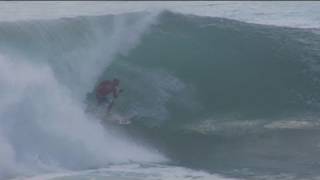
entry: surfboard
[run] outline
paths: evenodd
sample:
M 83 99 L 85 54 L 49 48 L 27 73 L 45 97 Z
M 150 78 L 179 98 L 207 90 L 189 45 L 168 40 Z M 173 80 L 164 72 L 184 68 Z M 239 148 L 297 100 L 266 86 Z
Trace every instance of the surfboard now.
M 108 113 L 107 117 L 106 115 L 106 120 L 112 122 L 116 123 L 120 125 L 127 125 L 131 124 L 131 120 L 130 119 L 132 118 L 128 117 L 115 113 Z

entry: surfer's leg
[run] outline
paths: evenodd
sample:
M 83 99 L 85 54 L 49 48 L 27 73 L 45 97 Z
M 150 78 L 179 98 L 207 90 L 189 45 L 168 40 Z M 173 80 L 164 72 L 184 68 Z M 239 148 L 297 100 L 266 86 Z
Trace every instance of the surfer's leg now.
M 107 111 L 109 114 L 112 108 L 114 103 L 112 99 L 108 105 L 107 110 Z

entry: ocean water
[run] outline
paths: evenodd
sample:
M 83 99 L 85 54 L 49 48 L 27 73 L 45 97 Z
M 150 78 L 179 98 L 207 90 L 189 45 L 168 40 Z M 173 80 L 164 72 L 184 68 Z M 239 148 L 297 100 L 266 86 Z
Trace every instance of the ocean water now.
M 203 180 L 250 179 L 319 179 L 320 129 L 320 55 L 319 16 L 316 12 L 320 4 L 316 2 L 285 2 L 259 3 L 203 2 L 171 3 L 151 2 L 132 4 L 128 3 L 84 2 L 11 2 L 2 2 L 0 8 L 0 44 L 0 179 L 43 180 L 103 179 L 118 180 L 160 180 L 199 179 Z M 113 111 L 117 116 L 132 121 L 127 125 L 112 123 L 110 117 L 100 118 L 86 110 L 94 101 L 94 88 L 103 79 L 119 78 L 124 92 L 115 102 Z M 39 17 L 46 9 L 52 12 Z

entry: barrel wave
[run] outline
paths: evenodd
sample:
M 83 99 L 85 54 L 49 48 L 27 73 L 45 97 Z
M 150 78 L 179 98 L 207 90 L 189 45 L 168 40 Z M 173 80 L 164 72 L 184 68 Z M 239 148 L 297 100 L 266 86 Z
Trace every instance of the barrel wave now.
M 320 38 L 318 29 L 293 28 L 247 23 L 228 19 L 179 14 L 165 11 L 159 14 L 139 13 L 90 17 L 63 18 L 55 20 L 21 21 L 0 24 L 0 85 L 6 88 L 0 90 L 3 101 L 0 102 L 0 145 L 5 148 L 0 150 L 0 177 L 14 177 L 18 174 L 35 174 L 60 169 L 84 169 L 128 162 L 140 162 L 165 163 L 169 159 L 173 164 L 236 177 L 256 178 L 261 176 L 270 175 L 276 179 L 279 172 L 297 177 L 316 174 L 319 170 L 317 165 L 319 148 L 320 72 Z M 115 102 L 113 111 L 131 118 L 131 125 L 120 127 L 107 126 L 85 111 L 87 105 L 94 100 L 94 87 L 103 79 L 119 78 L 124 91 Z
M 240 173 L 246 176 L 250 171 L 267 173 L 274 172 L 279 168 L 288 173 L 316 173 L 317 169 L 314 165 L 318 150 L 319 106 L 320 95 L 319 52 L 320 43 L 319 30 L 311 29 L 292 28 L 252 24 L 220 18 L 202 17 L 163 12 L 157 21 L 143 37 L 140 44 L 130 51 L 129 55 L 119 55 L 104 73 L 103 78 L 116 76 L 122 79 L 123 85 L 126 90 L 125 97 L 120 98 L 116 108 L 135 117 L 133 126 L 145 135 L 177 161 L 187 166 L 225 172 L 233 174 L 232 170 L 249 168 L 249 172 L 245 170 Z
M 249 120 L 283 118 L 314 113 L 318 112 L 319 92 L 319 72 L 317 68 L 319 55 L 317 51 L 319 46 L 319 36 L 311 30 L 278 27 L 249 24 L 225 19 L 178 15 L 167 12 L 162 15 L 157 25 L 152 26 L 150 32 L 144 36 L 141 44 L 133 49 L 129 55 L 118 57 L 105 73 L 115 73 L 123 79 L 130 93 L 142 93 L 144 97 L 137 96 L 130 101 L 134 102 L 126 103 L 128 107 L 136 103 L 141 104 L 145 110 L 153 108 L 151 101 L 156 103 L 156 107 L 161 109 L 161 103 L 168 112 L 162 113 L 171 116 L 164 118 L 155 112 L 154 119 L 171 119 L 167 123 L 193 121 L 206 118 L 219 119 Z M 136 92 L 135 89 L 139 81 L 150 82 L 139 89 L 143 92 Z

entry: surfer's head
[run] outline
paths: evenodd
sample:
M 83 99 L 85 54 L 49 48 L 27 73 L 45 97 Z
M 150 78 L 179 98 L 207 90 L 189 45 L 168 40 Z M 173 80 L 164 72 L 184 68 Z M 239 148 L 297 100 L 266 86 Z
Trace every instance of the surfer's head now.
M 118 86 L 120 82 L 119 79 L 115 78 L 113 80 L 113 84 L 114 86 Z

